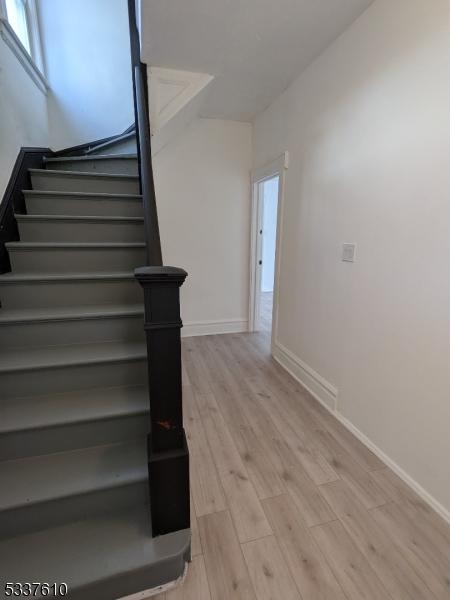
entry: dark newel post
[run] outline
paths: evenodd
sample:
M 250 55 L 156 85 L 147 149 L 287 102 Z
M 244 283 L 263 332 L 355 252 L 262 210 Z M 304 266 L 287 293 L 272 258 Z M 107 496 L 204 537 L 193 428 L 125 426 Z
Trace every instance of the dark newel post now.
M 148 457 L 152 527 L 154 536 L 168 533 L 190 527 L 189 458 L 186 439 L 183 427 L 181 354 L 180 331 L 182 324 L 180 316 L 180 288 L 187 275 L 185 271 L 176 267 L 155 266 L 138 268 L 134 273 L 144 291 L 145 315 L 145 327 L 147 342 L 151 429 L 148 438 Z

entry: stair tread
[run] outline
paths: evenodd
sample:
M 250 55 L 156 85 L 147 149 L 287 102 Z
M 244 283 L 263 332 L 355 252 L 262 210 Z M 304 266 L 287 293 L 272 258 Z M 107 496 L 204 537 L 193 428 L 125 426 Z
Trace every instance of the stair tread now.
M 118 316 L 139 315 L 144 313 L 144 308 L 142 304 L 110 304 L 106 305 L 81 305 L 73 306 L 14 309 L 0 309 L 0 325 L 5 324 L 43 321 L 66 320 L 72 320 L 105 317 Z
M 125 360 L 136 360 L 143 359 L 147 357 L 145 343 L 130 341 L 110 342 L 53 346 L 26 348 L 17 348 L 0 351 L 0 372 L 14 372 L 91 364 L 99 364 L 107 362 L 119 362 Z
M 121 142 L 130 140 L 136 137 L 136 131 L 132 131 L 119 136 L 113 139 L 99 144 L 89 149 L 86 153 L 87 156 L 95 155 L 94 153 L 103 148 L 107 148 L 107 147 L 116 145 Z
M 87 272 L 55 273 L 40 273 L 36 274 L 28 273 L 24 274 L 8 273 L 0 275 L 0 284 L 5 283 L 40 282 L 74 280 L 72 281 L 83 280 L 103 280 L 126 279 L 134 279 L 134 273 L 129 271 L 111 272 L 97 271 L 99 272 Z
M 10 509 L 87 493 L 146 480 L 147 476 L 147 463 L 146 440 L 144 439 L 106 445 L 0 462 L 0 479 L 2 483 L 2 493 L 0 497 L 0 512 Z
M 6 399 L 0 403 L 0 434 L 72 424 L 82 423 L 104 419 L 143 414 L 149 411 L 148 386 L 138 385 L 131 386 L 100 388 L 30 397 Z
M 44 163 L 66 162 L 68 161 L 83 162 L 87 161 L 106 160 L 137 160 L 137 154 L 105 154 L 103 155 L 92 155 L 72 156 L 50 157 L 44 157 Z
M 78 589 L 97 584 L 104 590 L 100 599 L 100 592 L 96 596 L 98 600 L 112 597 L 111 584 L 118 597 L 125 595 L 123 588 L 118 588 L 118 576 L 126 575 L 127 585 L 136 585 L 135 591 L 152 586 L 140 578 L 144 572 L 151 579 L 153 569 L 160 569 L 164 562 L 184 553 L 187 549 L 189 542 L 189 532 L 179 532 L 155 538 L 151 538 L 151 530 L 148 505 L 143 504 L 124 511 L 71 523 L 42 531 L 18 536 L 0 541 L 0 562 L 4 573 L 8 573 L 8 581 L 50 581 L 68 582 L 69 592 L 74 592 Z
M 135 248 L 142 248 L 146 246 L 146 244 L 141 242 L 26 242 L 19 241 L 15 242 L 8 242 L 4 245 L 9 249 L 14 249 L 18 248 L 23 249 L 36 249 L 53 248 L 57 249 L 70 248 L 84 248 L 88 249 L 103 248 L 126 248 L 130 247 Z
M 76 221 L 101 223 L 102 222 L 112 223 L 124 221 L 124 222 L 139 223 L 144 222 L 144 218 L 135 216 L 127 217 L 129 216 L 102 216 L 68 215 L 52 214 L 48 215 L 40 214 L 15 214 L 16 221 L 53 221 L 57 222 L 62 221 L 69 221 L 76 222 Z
M 28 170 L 30 174 L 38 174 L 46 176 L 50 175 L 51 176 L 83 177 L 90 178 L 99 178 L 128 179 L 138 181 L 140 176 L 136 175 L 123 174 L 107 173 L 103 173 L 80 171 L 51 170 L 49 169 L 36 169 L 32 168 Z
M 134 200 L 142 200 L 142 195 L 138 194 L 98 192 L 87 192 L 65 191 L 43 190 L 31 190 L 25 189 L 21 192 L 26 195 L 34 195 L 38 196 L 42 195 L 47 196 L 64 196 L 86 198 L 91 198 L 120 199 L 131 198 Z M 54 171 L 60 173 L 62 171 Z

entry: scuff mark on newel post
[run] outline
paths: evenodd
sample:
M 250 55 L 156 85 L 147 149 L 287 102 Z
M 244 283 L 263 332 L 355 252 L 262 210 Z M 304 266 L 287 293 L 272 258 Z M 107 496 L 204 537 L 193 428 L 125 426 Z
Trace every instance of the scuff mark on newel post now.
M 183 424 L 181 351 L 180 332 L 182 325 L 180 314 L 180 288 L 188 274 L 181 268 L 162 266 L 136 268 L 135 276 L 144 290 L 145 316 L 145 327 L 147 343 L 149 392 L 150 398 L 150 432 L 148 436 L 148 460 L 152 529 L 154 536 L 190 528 L 189 456 Z

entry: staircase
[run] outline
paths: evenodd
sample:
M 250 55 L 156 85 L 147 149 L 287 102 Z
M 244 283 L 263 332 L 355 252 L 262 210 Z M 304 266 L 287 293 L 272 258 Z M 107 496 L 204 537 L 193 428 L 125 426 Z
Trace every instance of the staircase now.
M 90 150 L 88 154 L 45 159 L 40 169 L 29 169 L 33 189 L 23 191 L 27 212 L 16 216 L 21 240 L 7 243 L 12 272 L 0 275 L 0 597 L 5 597 L 5 582 L 28 582 L 67 583 L 70 599 L 112 600 L 174 580 L 182 574 L 189 551 L 189 530 L 183 530 L 152 538 L 146 440 L 150 427 L 147 361 L 147 350 L 145 342 L 143 292 L 134 277 L 134 269 L 146 263 L 142 198 L 139 194 L 138 162 L 129 137 Z

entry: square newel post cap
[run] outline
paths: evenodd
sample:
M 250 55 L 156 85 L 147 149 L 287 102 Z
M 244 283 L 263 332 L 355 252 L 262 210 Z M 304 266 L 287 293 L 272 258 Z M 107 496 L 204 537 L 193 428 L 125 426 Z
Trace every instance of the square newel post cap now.
M 168 283 L 182 285 L 187 277 L 187 272 L 181 268 L 168 266 L 149 266 L 145 267 L 141 267 L 136 269 L 134 273 L 136 278 L 142 285 L 146 285 L 154 283 Z

